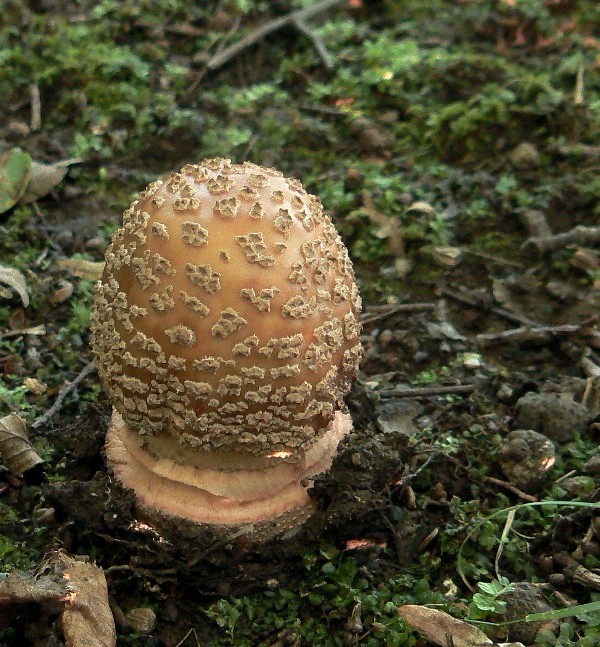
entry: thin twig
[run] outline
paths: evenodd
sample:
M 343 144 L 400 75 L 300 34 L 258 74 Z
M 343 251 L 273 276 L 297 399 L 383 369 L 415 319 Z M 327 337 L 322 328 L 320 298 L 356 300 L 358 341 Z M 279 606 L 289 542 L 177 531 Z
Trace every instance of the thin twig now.
M 529 237 L 523 244 L 524 248 L 532 247 L 539 253 L 544 253 L 571 245 L 586 246 L 591 246 L 600 243 L 600 226 L 590 226 L 578 225 L 572 229 L 552 236 L 538 237 Z
M 504 309 L 489 305 L 483 298 L 471 294 L 467 294 L 453 291 L 448 288 L 443 288 L 442 294 L 460 302 L 474 307 L 478 307 L 495 314 L 509 321 L 536 328 L 543 326 L 523 315 L 517 314 Z
M 31 425 L 32 428 L 37 428 L 44 424 L 56 414 L 59 412 L 66 397 L 70 393 L 79 385 L 79 383 L 95 370 L 95 365 L 93 361 L 91 361 L 85 365 L 81 371 L 74 380 L 61 388 L 54 404 L 43 414 L 36 419 Z
M 311 29 L 304 20 L 296 17 L 293 21 L 294 26 L 312 42 L 320 57 L 325 67 L 330 70 L 334 68 L 335 62 L 333 57 L 327 48 L 322 38 Z
M 572 155 L 582 157 L 593 161 L 600 159 L 600 145 L 590 145 L 582 143 L 578 144 L 558 146 L 558 153 L 564 156 L 568 156 Z
M 476 384 L 456 384 L 458 385 L 405 388 L 400 388 L 396 387 L 392 389 L 378 391 L 378 394 L 383 397 L 415 398 L 451 394 L 467 394 L 473 392 L 476 388 Z
M 491 254 L 470 249 L 460 249 L 465 254 L 473 256 L 497 263 L 503 265 L 519 268 L 523 268 L 524 264 L 517 261 L 513 261 Z
M 580 324 L 565 324 L 554 326 L 542 326 L 538 327 L 526 326 L 514 329 L 507 330 L 497 333 L 485 333 L 477 335 L 477 342 L 481 347 L 485 347 L 500 343 L 525 343 L 529 342 L 544 343 L 550 343 L 554 338 L 569 336 L 581 333 L 585 337 L 600 337 L 600 333 L 591 329 L 598 317 L 592 317 Z
M 37 326 L 26 328 L 17 329 L 0 332 L 0 338 L 6 338 L 24 335 L 46 335 L 46 326 L 42 324 Z
M 400 312 L 412 312 L 431 311 L 436 310 L 439 306 L 439 304 L 434 302 L 422 302 L 418 303 L 410 303 L 387 306 L 381 306 L 387 309 L 383 312 L 373 314 L 365 313 L 367 316 L 361 320 L 361 324 L 365 325 Z M 376 306 L 371 309 L 376 310 L 380 306 Z
M 244 50 L 258 42 L 267 36 L 280 29 L 297 21 L 305 21 L 342 3 L 345 0 L 323 0 L 306 9 L 296 10 L 267 22 L 259 27 L 242 39 L 215 55 L 207 62 L 206 67 L 209 71 L 214 71 L 225 64 Z
M 553 236 L 552 231 L 546 219 L 545 215 L 542 211 L 530 209 L 525 209 L 520 215 L 520 219 L 527 231 L 530 237 L 535 238 L 545 238 Z
M 198 555 L 187 562 L 187 567 L 193 567 L 208 556 L 208 555 L 239 538 L 240 537 L 251 534 L 254 529 L 252 525 L 246 524 L 239 529 L 227 535 L 214 543 Z
M 39 88 L 37 84 L 31 84 L 29 87 L 30 92 L 31 114 L 30 127 L 33 132 L 38 131 L 41 127 L 41 101 Z
M 516 495 L 520 498 L 526 501 L 532 502 L 536 502 L 539 500 L 534 496 L 526 493 L 516 487 L 510 483 L 506 481 L 493 477 L 489 476 L 485 476 L 483 480 L 486 482 L 498 485 L 508 490 Z

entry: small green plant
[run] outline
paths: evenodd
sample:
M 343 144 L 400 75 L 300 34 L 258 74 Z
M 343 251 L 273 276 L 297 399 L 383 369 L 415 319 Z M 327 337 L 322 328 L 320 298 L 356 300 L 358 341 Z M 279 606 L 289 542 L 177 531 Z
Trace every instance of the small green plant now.
M 499 614 L 504 614 L 506 610 L 506 602 L 502 599 L 504 595 L 514 590 L 514 586 L 505 576 L 500 576 L 500 580 L 493 580 L 490 582 L 478 582 L 479 592 L 474 594 L 472 598 L 472 604 L 481 612 Z

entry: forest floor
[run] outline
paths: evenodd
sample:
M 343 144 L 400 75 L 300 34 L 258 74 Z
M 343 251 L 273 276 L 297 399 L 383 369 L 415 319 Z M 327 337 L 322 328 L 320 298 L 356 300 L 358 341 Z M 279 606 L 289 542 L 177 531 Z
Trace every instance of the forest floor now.
M 120 645 L 305 645 L 424 646 L 434 621 L 425 616 L 425 635 L 397 612 L 402 605 L 431 606 L 486 632 L 495 642 L 590 647 L 600 644 L 600 327 L 600 5 L 593 0 L 357 0 L 317 3 L 322 11 L 306 17 L 288 12 L 312 6 L 310 1 L 81 0 L 75 3 L 4 0 L 0 22 L 0 434 L 0 645 L 60 645 L 59 609 L 40 601 L 21 604 L 2 596 L 1 582 L 12 572 L 43 574 L 44 556 L 58 550 L 88 557 L 105 570 Z M 363 297 L 363 343 L 366 352 L 359 379 L 347 399 L 356 427 L 376 438 L 393 438 L 404 447 L 397 478 L 379 485 L 376 507 L 366 505 L 283 559 L 220 546 L 194 563 L 172 553 L 162 565 L 146 529 L 129 526 L 109 504 L 112 485 L 101 453 L 111 408 L 90 362 L 89 323 L 92 295 L 109 238 L 136 192 L 158 176 L 214 155 L 276 167 L 321 198 L 349 249 Z M 10 413 L 21 416 L 32 444 L 31 469 L 10 471 Z M 156 626 L 143 627 L 129 611 L 141 608 L 156 614 Z M 261 32 L 261 26 L 284 14 L 290 19 Z M 545 614 L 540 622 L 517 622 L 537 611 Z

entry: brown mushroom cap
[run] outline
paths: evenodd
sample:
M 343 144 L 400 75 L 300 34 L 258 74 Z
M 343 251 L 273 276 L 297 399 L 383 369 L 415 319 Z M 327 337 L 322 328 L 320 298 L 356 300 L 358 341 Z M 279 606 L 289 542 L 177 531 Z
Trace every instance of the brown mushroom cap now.
M 156 457 L 180 453 L 187 446 L 203 451 L 263 456 L 269 454 L 293 461 L 299 460 L 328 427 L 355 373 L 361 354 L 358 317 L 360 301 L 347 251 L 317 197 L 308 194 L 297 180 L 284 178 L 279 172 L 248 163 L 237 165 L 221 158 L 186 166 L 163 181 L 152 182 L 124 214 L 123 227 L 115 233 L 106 255 L 106 267 L 97 291 L 92 321 L 93 345 L 100 375 L 114 405 L 129 426 L 147 437 L 146 449 Z

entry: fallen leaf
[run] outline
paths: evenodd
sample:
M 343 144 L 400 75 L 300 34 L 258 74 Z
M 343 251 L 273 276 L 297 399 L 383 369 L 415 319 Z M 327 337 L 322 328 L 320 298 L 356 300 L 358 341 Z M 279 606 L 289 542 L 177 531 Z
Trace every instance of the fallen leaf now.
M 42 382 L 36 378 L 26 377 L 23 381 L 23 386 L 31 393 L 35 395 L 40 395 L 46 392 L 48 388 L 47 385 Z
M 13 207 L 21 197 L 25 191 L 29 180 L 32 161 L 31 156 L 19 148 L 14 148 L 0 156 L 0 214 Z
M 55 612 L 59 610 L 68 593 L 68 582 L 62 578 L 62 569 L 57 569 L 52 559 L 47 559 L 34 570 L 21 572 L 16 571 L 8 574 L 6 578 L 0 582 L 0 605 L 11 606 L 35 603 L 44 605 L 48 611 Z
M 62 624 L 65 641 L 65 647 L 113 647 L 116 643 L 116 635 L 114 619 L 109 605 L 106 579 L 102 569 L 88 562 L 82 561 L 64 554 L 62 558 L 64 566 L 63 576 L 68 580 L 71 592 L 62 615 Z
M 71 258 L 67 259 L 61 259 L 58 261 L 58 265 L 74 276 L 92 280 L 98 280 L 101 278 L 104 267 L 104 262 L 95 262 L 77 258 Z
M 40 604 L 47 615 L 63 611 L 61 618 L 66 647 L 114 647 L 116 643 L 116 634 L 114 620 L 109 604 L 106 580 L 102 569 L 88 562 L 84 556 L 73 557 L 62 551 L 53 553 L 33 570 L 29 571 L 10 573 L 4 580 L 0 581 L 0 606 L 18 608 L 24 604 Z
M 370 195 L 365 191 L 362 192 L 363 206 L 364 210 L 371 220 L 378 228 L 375 233 L 378 238 L 386 240 L 387 251 L 392 255 L 402 258 L 406 256 L 402 230 L 398 220 L 377 209 Z
M 407 212 L 414 211 L 425 213 L 431 215 L 435 214 L 435 208 L 430 204 L 426 202 L 422 201 L 417 201 L 408 206 L 406 209 Z
M 21 204 L 27 204 L 45 196 L 58 184 L 63 180 L 68 170 L 68 166 L 61 162 L 56 164 L 45 164 L 33 161 L 31 164 L 29 181 L 24 192 L 18 201 Z
M 37 465 L 43 462 L 41 458 L 33 448 L 29 440 L 26 426 L 22 418 L 12 413 L 0 419 L 0 456 L 12 475 L 15 476 L 22 474 Z
M 26 290 L 26 281 L 24 275 L 18 270 L 8 267 L 0 265 L 0 283 L 7 285 L 16 291 L 19 295 L 25 307 L 29 306 L 29 297 Z
M 435 262 L 442 266 L 453 267 L 458 263 L 462 254 L 461 249 L 456 247 L 441 246 L 432 248 L 432 256 Z
M 491 647 L 495 644 L 482 631 L 466 622 L 455 618 L 444 612 L 419 605 L 403 605 L 397 609 L 398 613 L 407 623 L 416 629 L 428 639 L 441 647 L 452 645 L 456 647 Z

